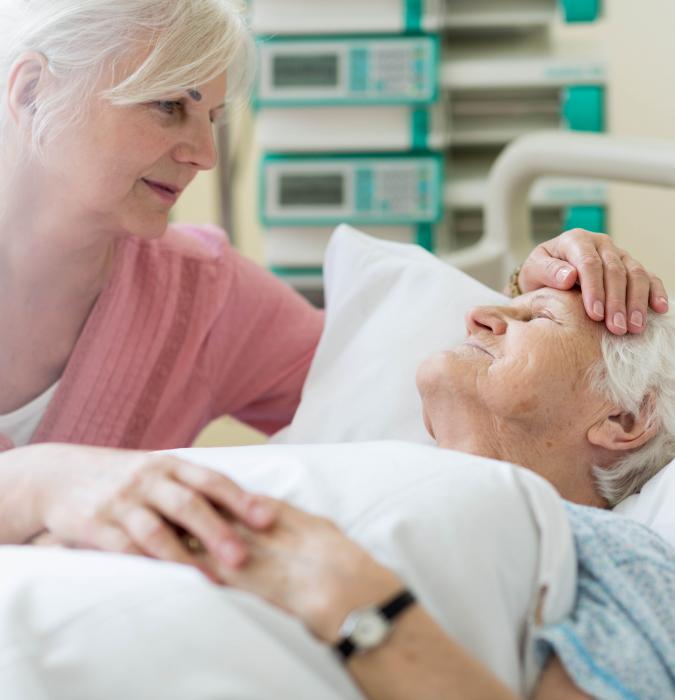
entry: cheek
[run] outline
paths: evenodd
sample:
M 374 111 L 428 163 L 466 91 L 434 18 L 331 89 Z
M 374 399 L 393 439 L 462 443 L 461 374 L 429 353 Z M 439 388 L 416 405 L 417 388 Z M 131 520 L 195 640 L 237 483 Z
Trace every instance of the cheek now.
M 555 362 L 553 358 L 544 354 L 523 352 L 509 359 L 497 360 L 491 367 L 484 380 L 479 383 L 479 390 L 486 404 L 496 413 L 506 416 L 523 416 L 545 411 L 548 404 L 554 404 L 558 401 L 559 389 L 555 380 Z

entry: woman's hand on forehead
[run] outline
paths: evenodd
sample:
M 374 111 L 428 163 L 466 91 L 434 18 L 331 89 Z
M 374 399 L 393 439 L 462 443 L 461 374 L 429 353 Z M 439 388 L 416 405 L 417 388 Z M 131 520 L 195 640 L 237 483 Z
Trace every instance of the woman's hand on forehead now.
M 648 308 L 663 314 L 668 310 L 668 295 L 660 279 L 649 272 L 625 251 L 617 246 L 607 235 L 594 233 L 580 229 L 573 229 L 539 245 L 532 252 L 522 266 L 518 279 L 521 290 L 527 292 L 543 287 L 567 290 L 578 284 L 581 288 L 584 307 L 589 317 L 596 321 L 604 321 L 608 329 L 614 334 L 639 333 L 645 328 Z

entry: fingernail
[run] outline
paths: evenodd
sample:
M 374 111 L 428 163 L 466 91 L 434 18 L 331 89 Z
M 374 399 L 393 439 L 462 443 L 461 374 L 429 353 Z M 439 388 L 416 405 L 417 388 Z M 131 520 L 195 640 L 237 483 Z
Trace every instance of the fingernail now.
M 667 310 L 669 306 L 669 304 L 668 299 L 664 297 L 659 297 L 658 299 L 659 303 L 665 307 Z
M 625 317 L 623 313 L 619 312 L 614 315 L 613 321 L 616 327 L 623 331 L 627 330 Z
M 631 324 L 635 327 L 642 328 L 643 322 L 643 317 L 642 313 L 638 311 L 634 311 L 631 315 Z
M 245 553 L 242 547 L 229 541 L 227 541 L 219 545 L 218 552 L 221 558 L 230 566 L 236 566 L 242 562 L 244 557 Z
M 596 301 L 593 305 L 593 311 L 595 315 L 601 318 L 604 318 L 604 306 L 602 302 L 598 301 Z
M 556 277 L 559 283 L 564 283 L 568 277 L 571 273 L 571 269 L 567 267 L 563 267 L 556 273 Z

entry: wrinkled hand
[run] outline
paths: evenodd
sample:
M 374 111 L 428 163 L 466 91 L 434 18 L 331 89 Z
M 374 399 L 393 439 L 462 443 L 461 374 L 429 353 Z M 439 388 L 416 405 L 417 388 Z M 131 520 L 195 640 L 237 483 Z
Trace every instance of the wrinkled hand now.
M 219 568 L 219 575 L 227 584 L 259 596 L 302 620 L 312 633 L 324 641 L 332 643 L 337 640 L 339 629 L 347 614 L 355 608 L 383 601 L 401 588 L 401 583 L 391 571 L 377 563 L 368 553 L 344 534 L 330 520 L 312 515 L 281 502 L 276 502 L 278 517 L 274 526 L 266 531 L 252 531 L 240 526 L 235 527 L 248 546 L 249 556 L 245 564 L 234 571 L 213 561 L 208 553 L 204 557 L 206 564 Z
M 269 528 L 276 516 L 275 507 L 268 501 L 248 493 L 220 473 L 169 455 L 67 445 L 36 445 L 31 459 L 40 460 L 38 506 L 46 533 L 37 536 L 32 543 L 40 545 L 59 545 L 141 555 L 195 566 L 215 580 L 216 574 L 213 568 L 205 570 L 204 564 L 185 542 L 190 537 L 197 538 L 216 560 L 232 567 L 241 566 L 247 555 L 246 546 L 228 518 L 254 528 Z
M 585 309 L 590 318 L 597 321 L 604 320 L 608 329 L 614 334 L 639 333 L 645 328 L 648 307 L 659 313 L 668 311 L 668 296 L 660 279 L 647 271 L 624 250 L 620 248 L 606 235 L 593 233 L 580 229 L 573 229 L 537 246 L 522 266 L 519 276 L 519 286 L 525 293 L 545 286 L 567 291 L 576 284 L 580 285 Z

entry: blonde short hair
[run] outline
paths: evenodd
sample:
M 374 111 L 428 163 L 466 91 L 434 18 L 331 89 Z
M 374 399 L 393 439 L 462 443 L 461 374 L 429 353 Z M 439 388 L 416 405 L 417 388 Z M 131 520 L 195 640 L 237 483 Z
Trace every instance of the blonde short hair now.
M 0 8 L 0 93 L 6 105 L 7 81 L 12 64 L 26 51 L 34 51 L 44 55 L 54 84 L 35 106 L 33 145 L 38 152 L 44 137 L 86 116 L 79 107 L 91 95 L 104 70 L 112 70 L 113 85 L 101 95 L 117 106 L 155 100 L 182 93 L 227 72 L 228 86 L 228 102 L 248 97 L 255 60 L 254 43 L 245 18 L 244 0 L 2 0 Z M 116 78 L 121 62 L 135 53 L 146 58 L 117 84 Z M 0 128 L 6 124 L 6 109 L 0 106 Z

